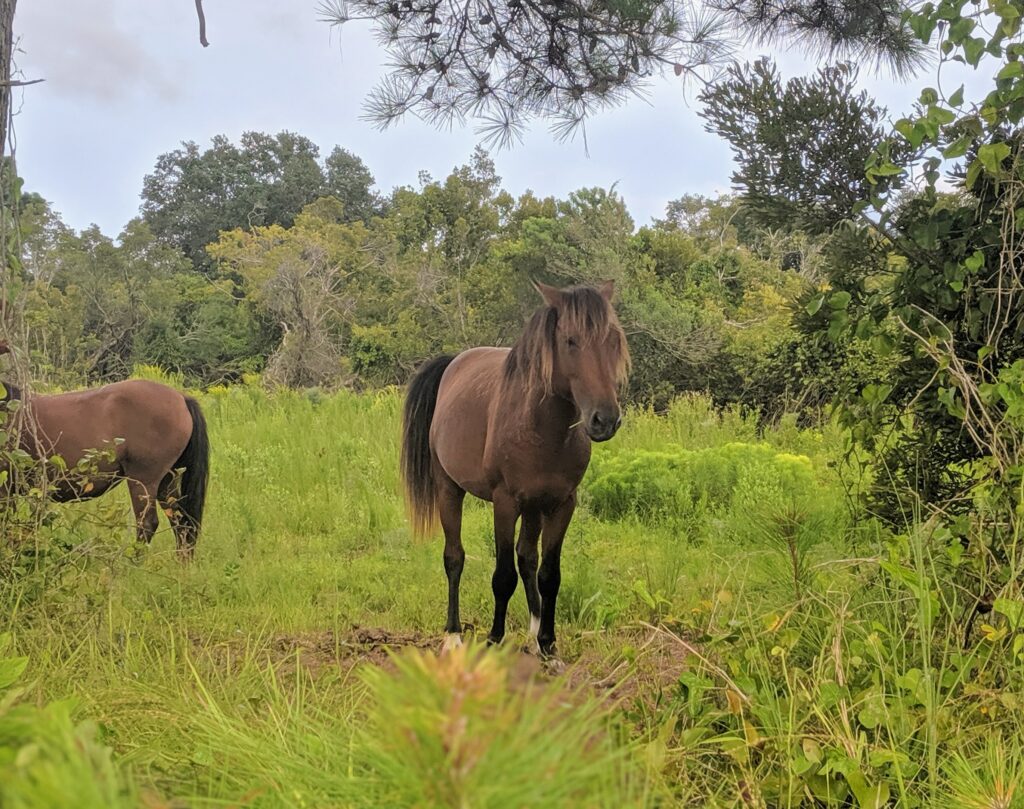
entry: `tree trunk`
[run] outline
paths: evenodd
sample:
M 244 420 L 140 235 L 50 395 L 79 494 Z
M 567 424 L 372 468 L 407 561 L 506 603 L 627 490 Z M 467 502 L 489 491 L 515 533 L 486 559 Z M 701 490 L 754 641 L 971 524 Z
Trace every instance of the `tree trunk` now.
M 10 117 L 12 88 L 10 84 L 13 50 L 13 29 L 16 4 L 16 0 L 0 0 L 0 157 L 6 156 L 9 121 Z

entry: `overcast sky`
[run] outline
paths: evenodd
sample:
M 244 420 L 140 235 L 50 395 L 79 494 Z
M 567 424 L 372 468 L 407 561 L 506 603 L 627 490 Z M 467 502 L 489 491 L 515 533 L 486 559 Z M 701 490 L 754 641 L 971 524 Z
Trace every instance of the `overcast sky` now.
M 363 158 L 384 192 L 398 185 L 415 185 L 420 169 L 440 178 L 468 159 L 478 139 L 471 128 L 439 132 L 411 118 L 383 133 L 360 119 L 363 100 L 382 72 L 386 56 L 366 28 L 351 27 L 340 32 L 317 20 L 316 0 L 205 0 L 210 48 L 200 48 L 192 0 L 28 0 L 19 4 L 15 26 L 21 49 L 16 61 L 27 79 L 45 78 L 45 83 L 15 91 L 18 166 L 28 188 L 49 199 L 73 228 L 96 223 L 113 236 L 137 213 L 143 176 L 152 169 L 156 156 L 190 139 L 206 146 L 213 135 L 223 133 L 234 139 L 247 129 L 275 133 L 285 128 L 313 139 L 325 155 L 337 143 Z M 517 194 L 529 189 L 540 195 L 562 196 L 579 187 L 617 185 L 638 225 L 662 214 L 666 202 L 688 192 L 708 194 L 728 190 L 732 167 L 729 149 L 717 138 L 704 132 L 694 104 L 674 79 L 655 82 L 648 99 L 600 116 L 588 125 L 589 157 L 580 141 L 557 144 L 542 125 L 533 128 L 522 145 L 493 155 L 505 188 Z M 906 111 L 922 82 L 903 87 L 884 77 L 865 79 L 864 84 L 893 112 Z M 809 69 L 795 53 L 776 55 L 787 77 Z

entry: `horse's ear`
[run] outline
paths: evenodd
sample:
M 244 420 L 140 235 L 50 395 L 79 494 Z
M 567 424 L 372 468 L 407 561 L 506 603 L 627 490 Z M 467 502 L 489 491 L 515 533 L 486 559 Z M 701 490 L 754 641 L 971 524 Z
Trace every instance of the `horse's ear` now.
M 608 280 L 603 282 L 598 286 L 598 290 L 601 295 L 606 301 L 610 302 L 614 293 L 615 285 L 614 280 Z
M 559 289 L 534 280 L 533 285 L 538 292 L 549 306 L 556 307 L 561 303 L 563 292 Z

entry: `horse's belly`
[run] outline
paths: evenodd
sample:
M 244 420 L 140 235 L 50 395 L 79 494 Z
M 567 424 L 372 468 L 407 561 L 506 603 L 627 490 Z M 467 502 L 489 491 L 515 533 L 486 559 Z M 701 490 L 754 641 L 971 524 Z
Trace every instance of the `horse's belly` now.
M 493 490 L 485 470 L 484 457 L 487 435 L 489 403 L 506 351 L 497 349 L 473 349 L 458 356 L 447 369 L 440 385 L 430 432 L 430 443 L 442 469 L 459 487 L 481 499 L 490 500 Z
M 64 503 L 95 498 L 101 495 L 118 484 L 122 479 L 113 474 L 101 477 L 93 477 L 87 480 L 74 482 L 66 479 L 54 481 L 50 496 L 55 502 Z

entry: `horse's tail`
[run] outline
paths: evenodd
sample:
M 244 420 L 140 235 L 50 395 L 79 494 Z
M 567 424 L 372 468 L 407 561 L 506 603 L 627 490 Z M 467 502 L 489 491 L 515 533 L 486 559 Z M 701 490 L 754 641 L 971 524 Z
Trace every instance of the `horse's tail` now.
M 181 515 L 194 543 L 201 527 L 204 510 L 209 473 L 209 445 L 206 421 L 199 404 L 193 397 L 185 396 L 186 406 L 192 420 L 192 433 L 189 441 L 174 468 L 184 468 L 181 479 L 177 509 Z
M 401 471 L 405 488 L 407 505 L 412 523 L 414 535 L 421 537 L 429 534 L 434 528 L 436 516 L 436 489 L 429 435 L 442 375 L 454 358 L 451 354 L 432 359 L 419 368 L 409 384 L 403 415 L 403 435 L 401 453 Z

